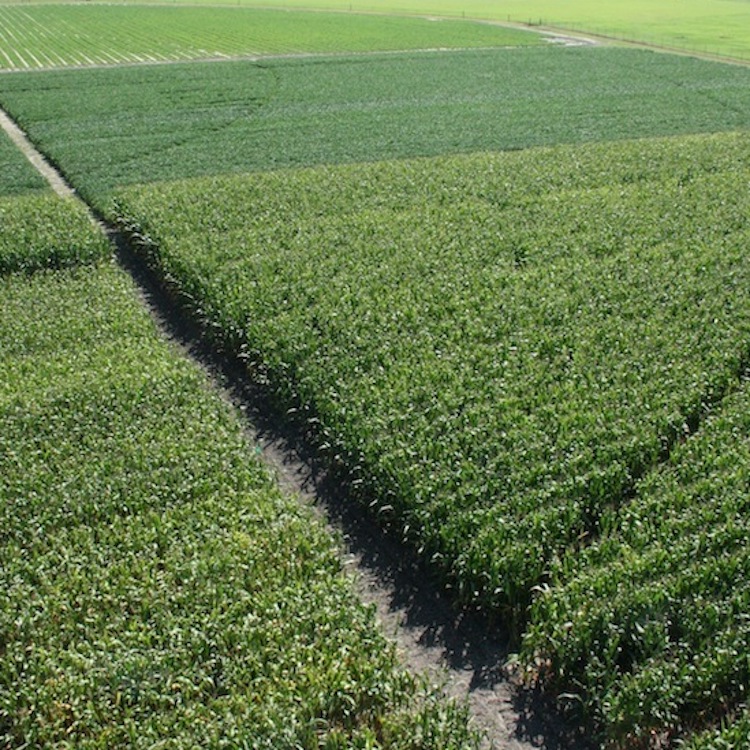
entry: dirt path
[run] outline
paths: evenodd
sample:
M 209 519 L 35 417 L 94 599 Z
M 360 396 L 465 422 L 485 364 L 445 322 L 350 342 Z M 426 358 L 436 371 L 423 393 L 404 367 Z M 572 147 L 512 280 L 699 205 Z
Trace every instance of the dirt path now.
M 506 666 L 510 646 L 499 625 L 492 626 L 475 614 L 457 612 L 443 592 L 430 579 L 430 574 L 411 552 L 386 534 L 347 496 L 345 488 L 316 471 L 314 459 L 302 455 L 294 436 L 279 433 L 277 426 L 270 422 L 257 398 L 249 399 L 233 390 L 232 399 L 250 409 L 255 439 L 284 489 L 297 494 L 323 515 L 328 525 L 341 535 L 343 560 L 363 601 L 374 606 L 385 634 L 395 641 L 405 664 L 415 673 L 425 674 L 449 696 L 468 703 L 474 726 L 484 733 L 483 749 L 491 750 L 527 750 L 542 747 L 548 750 L 579 747 L 557 718 L 554 707 L 535 694 L 516 685 L 511 671 Z
M 404 664 L 413 672 L 425 674 L 448 695 L 467 702 L 475 727 L 483 733 L 485 750 L 566 750 L 583 747 L 581 739 L 567 732 L 553 708 L 539 696 L 515 685 L 506 667 L 510 649 L 499 625 L 491 626 L 472 613 L 458 613 L 437 586 L 430 580 L 429 573 L 410 551 L 382 531 L 348 496 L 343 484 L 327 476 L 316 463 L 314 454 L 307 454 L 304 438 L 291 429 L 283 416 L 271 411 L 265 394 L 251 383 L 237 362 L 224 360 L 204 344 L 199 330 L 181 314 L 135 256 L 126 237 L 94 218 L 116 247 L 119 260 L 135 279 L 143 300 L 163 334 L 183 348 L 188 356 L 199 363 L 226 397 L 245 415 L 245 425 L 248 435 L 276 475 L 282 489 L 310 505 L 341 538 L 341 558 L 364 602 L 374 605 L 384 633 L 395 641 Z M 10 118 L 0 108 L 0 124 L 60 196 L 77 197 L 75 192 L 42 156 Z

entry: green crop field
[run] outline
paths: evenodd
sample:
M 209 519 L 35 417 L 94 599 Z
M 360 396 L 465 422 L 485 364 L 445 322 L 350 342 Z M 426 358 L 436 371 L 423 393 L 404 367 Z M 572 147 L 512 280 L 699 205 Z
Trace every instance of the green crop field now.
M 514 149 L 547 144 L 738 129 L 746 127 L 750 113 L 750 69 L 637 50 L 526 48 L 522 49 L 326 58 L 311 60 L 213 63 L 47 72 L 0 76 L 0 101 L 90 201 L 100 204 L 116 185 L 155 180 L 313 164 L 349 162 L 494 149 Z
M 143 248 L 144 256 L 175 287 L 218 345 L 239 355 L 267 383 L 279 403 L 308 421 L 321 449 L 335 465 L 343 461 L 365 500 L 428 559 L 461 598 L 524 624 L 528 602 L 535 598 L 527 644 L 529 659 L 540 658 L 563 685 L 572 680 L 607 740 L 625 743 L 665 734 L 679 738 L 688 726 L 702 726 L 746 697 L 745 589 L 750 585 L 742 522 L 745 451 L 725 455 L 719 441 L 736 442 L 742 428 L 720 419 L 702 435 L 703 418 L 739 387 L 750 352 L 750 308 L 742 291 L 750 282 L 745 252 L 750 238 L 749 136 L 722 135 L 333 168 L 180 182 L 117 191 L 117 211 Z M 676 467 L 671 497 L 651 471 L 671 454 Z M 534 596 L 540 585 L 553 587 L 548 597 Z M 727 413 L 744 413 L 730 398 Z M 678 447 L 696 429 L 700 438 Z
M 47 183 L 31 165 L 16 146 L 15 146 L 0 128 L 0 176 L 0 196 L 38 192 L 48 189 Z
M 650 44 L 693 52 L 750 60 L 750 6 L 742 0 L 636 0 L 627 3 L 596 0 L 527 0 L 469 0 L 459 3 L 454 0 L 199 0 L 198 4 L 209 6 L 240 6 L 244 8 L 298 10 L 311 9 L 355 13 L 351 15 L 375 14 L 390 16 L 420 16 L 473 19 L 538 26 L 542 25 L 575 32 L 604 35 L 619 40 Z M 33 18 L 39 11 L 31 0 L 2 0 L 0 6 L 33 8 Z M 151 0 L 125 0 L 122 4 L 128 6 L 149 4 Z M 152 54 L 162 45 L 157 39 L 151 48 L 141 54 Z M 172 1 L 174 5 L 187 4 L 182 0 Z M 108 29 L 109 33 L 122 40 L 117 33 Z M 200 32 L 203 40 L 211 37 Z M 190 5 L 195 5 L 197 0 L 190 0 Z M 34 66 L 33 58 L 26 62 Z M 58 10 L 51 15 L 59 17 Z
M 732 750 L 750 745 L 750 554 L 747 549 L 750 472 L 750 265 L 750 68 L 624 47 L 541 45 L 541 36 L 468 21 L 465 16 L 572 28 L 750 59 L 750 3 L 726 0 L 621 3 L 455 0 L 290 0 L 275 10 L 255 8 L 261 0 L 232 0 L 228 7 L 178 3 L 0 3 L 0 102 L 94 209 L 128 233 L 137 252 L 217 349 L 235 356 L 368 512 L 416 554 L 456 599 L 517 635 L 519 674 L 556 697 L 559 707 L 609 750 Z M 208 746 L 447 749 L 472 747 L 463 710 L 434 697 L 404 671 L 340 571 L 334 543 L 317 519 L 273 486 L 233 413 L 192 365 L 160 338 L 82 207 L 51 195 L 0 133 L 0 670 L 0 746 Z M 227 55 L 254 59 L 137 65 Z M 301 12 L 308 4 L 340 12 Z
M 750 6 L 742 0 L 634 0 L 626 3 L 609 0 L 501 0 L 466 0 L 459 3 L 455 0 L 226 0 L 227 3 L 249 6 L 292 8 L 314 8 L 331 10 L 475 18 L 535 25 L 545 25 L 582 32 L 597 33 L 621 39 L 674 47 L 678 49 L 722 55 L 750 61 Z M 214 5 L 218 0 L 202 0 Z
M 560 577 L 535 604 L 532 617 L 535 622 L 527 636 L 527 655 L 557 679 L 577 686 L 578 696 L 621 744 L 644 742 L 650 735 L 677 736 L 686 726 L 699 725 L 746 700 L 750 669 L 750 551 L 747 546 L 750 523 L 750 384 L 746 380 L 741 390 L 730 397 L 696 435 L 675 450 L 668 464 L 642 481 L 612 532 L 561 566 Z M 726 735 L 736 744 L 720 744 L 710 736 L 702 738 L 697 747 L 747 748 L 750 738 L 747 716 Z
M 44 67 L 103 65 L 234 56 L 256 56 L 428 48 L 496 47 L 537 44 L 542 40 L 538 34 L 484 24 L 453 20 L 435 22 L 412 18 L 349 14 L 273 11 L 244 8 L 165 6 L 155 7 L 84 4 L 0 5 L 0 69 L 20 70 Z
M 109 253 L 109 246 L 103 239 L 100 231 L 90 223 L 86 209 L 81 203 L 72 199 L 63 199 L 49 191 L 40 194 L 6 197 L 0 197 L 0 274 L 15 271 L 29 272 L 41 268 L 72 266 L 94 261 Z
M 125 747 L 372 748 L 472 748 L 463 711 L 430 695 L 398 666 L 394 650 L 378 631 L 371 612 L 356 601 L 329 534 L 308 508 L 281 494 L 245 439 L 235 414 L 207 385 L 204 376 L 158 334 L 126 273 L 107 262 L 65 270 L 4 274 L 0 277 L 0 741 L 2 747 Z M 82 237 L 100 258 L 110 247 L 79 205 L 54 197 L 56 215 L 44 204 L 13 196 L 0 202 L 0 259 L 3 269 L 28 270 L 64 259 L 91 261 L 78 250 Z M 14 263 L 7 263 L 7 248 L 14 249 Z
M 747 136 L 716 137 L 480 156 L 172 183 L 117 192 L 119 220 L 143 237 L 159 271 L 174 280 L 224 346 L 256 363 L 272 382 L 283 407 L 304 409 L 323 424 L 321 440 L 345 460 L 382 507 L 448 577 L 464 599 L 499 609 L 525 606 L 553 557 L 575 551 L 577 542 L 614 523 L 608 516 L 680 432 L 733 385 L 748 347 L 750 307 L 738 292 L 750 279 L 745 261 L 750 204 L 745 185 L 750 142 Z

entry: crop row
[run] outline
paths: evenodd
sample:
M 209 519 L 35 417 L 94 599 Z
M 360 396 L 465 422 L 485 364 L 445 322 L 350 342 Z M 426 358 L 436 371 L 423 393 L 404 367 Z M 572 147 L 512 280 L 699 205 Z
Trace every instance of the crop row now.
M 216 57 L 324 52 L 356 52 L 428 48 L 494 47 L 539 44 L 541 38 L 536 34 L 498 26 L 457 20 L 432 23 L 424 19 L 368 15 L 277 11 L 230 7 L 219 8 L 180 6 L 162 7 L 94 4 L 80 5 L 65 4 L 35 5 L 0 5 L 0 69 L 18 69 L 176 60 Z M 304 26 L 303 36 L 295 31 Z
M 370 610 L 359 604 L 341 571 L 333 539 L 309 511 L 280 493 L 248 443 L 233 412 L 207 385 L 203 375 L 160 338 L 125 274 L 107 262 L 73 269 L 0 276 L 0 651 L 0 744 L 4 747 L 170 747 L 331 748 L 471 748 L 464 712 L 427 694 L 398 666 L 393 648 L 380 635 Z M 28 240 L 29 226 L 18 225 L 18 247 Z M 86 216 L 77 216 L 83 235 L 91 227 Z
M 487 157 L 471 157 L 210 179 L 129 189 L 117 193 L 119 219 L 139 236 L 149 258 L 178 290 L 221 345 L 246 359 L 272 385 L 279 403 L 309 416 L 321 445 L 370 494 L 369 498 L 443 574 L 462 599 L 520 614 L 551 565 L 608 527 L 639 477 L 667 454 L 674 442 L 696 426 L 704 411 L 736 385 L 750 334 L 750 306 L 741 291 L 747 283 L 748 199 L 744 169 L 750 144 L 746 135 L 619 144 L 607 180 L 605 163 L 591 187 L 580 177 L 571 188 L 540 192 L 530 174 L 561 180 L 574 150 L 566 149 Z M 632 183 L 633 169 L 624 168 L 630 153 L 633 165 L 681 159 L 693 166 L 677 175 L 654 174 Z M 473 190 L 462 199 L 461 187 L 466 173 L 473 175 Z M 715 163 L 702 157 L 711 147 L 724 155 Z M 401 191 L 407 174 L 418 189 Z M 583 146 L 575 152 L 585 163 L 591 153 Z
M 746 708 L 736 714 L 735 718 L 723 722 L 720 728 L 705 731 L 697 734 L 686 740 L 683 746 L 686 750 L 742 750 L 750 745 L 750 713 Z
M 553 576 L 550 587 L 534 604 L 525 644 L 527 661 L 547 671 L 596 717 L 608 736 L 625 746 L 658 737 L 675 737 L 692 727 L 709 724 L 747 699 L 750 670 L 750 551 L 746 543 L 750 532 L 750 383 L 746 382 L 739 391 L 731 395 L 697 433 L 674 450 L 669 462 L 637 485 L 634 498 L 622 511 L 607 534 L 573 558 L 567 558 Z M 743 719 L 731 732 L 747 738 L 747 719 Z
M 750 112 L 750 69 L 631 49 L 530 47 L 511 49 L 265 60 L 40 72 L 0 77 L 0 101 L 87 200 L 104 209 L 109 192 L 122 185 L 231 172 L 242 172 L 311 165 L 354 162 L 654 136 L 744 129 Z

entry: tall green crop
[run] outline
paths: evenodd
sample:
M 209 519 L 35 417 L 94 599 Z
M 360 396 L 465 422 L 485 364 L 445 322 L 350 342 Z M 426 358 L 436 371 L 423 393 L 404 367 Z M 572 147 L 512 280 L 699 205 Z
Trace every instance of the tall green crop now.
M 11 141 L 1 129 L 0 131 L 0 196 L 18 195 L 31 192 L 38 193 L 47 189 L 47 185 L 43 178 L 38 174 L 16 146 Z
M 0 197 L 0 273 L 19 271 L 27 272 L 50 267 L 56 268 L 94 262 L 110 253 L 109 244 L 98 227 L 93 225 L 85 206 L 77 200 L 60 198 L 49 191 L 44 193 L 10 197 Z
M 463 710 L 420 692 L 417 681 L 399 668 L 394 651 L 377 629 L 371 611 L 358 603 L 340 567 L 333 538 L 295 499 L 281 494 L 247 442 L 235 414 L 206 384 L 204 376 L 158 335 L 125 275 L 113 266 L 103 264 L 64 271 L 0 277 L 0 731 L 2 747 L 143 748 L 147 747 L 368 748 L 474 747 Z
M 356 484 L 447 579 L 461 598 L 494 609 L 523 609 L 553 563 L 597 536 L 640 477 L 736 383 L 749 346 L 750 310 L 742 290 L 749 281 L 745 253 L 748 236 L 747 136 L 719 136 L 587 147 L 312 170 L 159 185 L 118 192 L 120 220 L 138 234 L 156 267 L 183 295 L 217 341 L 264 373 L 280 403 L 309 413 L 320 444 L 335 461 L 344 461 Z
M 667 464 L 638 483 L 634 498 L 612 521 L 608 534 L 558 568 L 551 587 L 534 603 L 525 643 L 527 661 L 542 665 L 543 675 L 578 695 L 609 737 L 624 746 L 633 741 L 645 742 L 650 736 L 681 736 L 687 728 L 709 725 L 747 699 L 750 641 L 747 613 L 750 605 L 750 554 L 747 549 L 750 469 L 750 389 L 745 381 L 740 391 L 727 398 L 702 428 L 676 449 Z M 726 735 L 742 736 L 747 724 L 741 722 Z M 712 747 L 709 735 L 693 746 Z

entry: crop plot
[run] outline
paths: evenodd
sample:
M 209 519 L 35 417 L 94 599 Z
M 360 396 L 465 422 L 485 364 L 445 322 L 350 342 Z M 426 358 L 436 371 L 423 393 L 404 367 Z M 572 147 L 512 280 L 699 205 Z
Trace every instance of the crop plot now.
M 292 172 L 157 185 L 117 192 L 120 220 L 146 238 L 160 272 L 174 279 L 224 345 L 255 362 L 267 374 L 284 406 L 305 408 L 322 423 L 320 438 L 376 496 L 379 506 L 445 575 L 464 599 L 491 608 L 523 608 L 553 559 L 575 550 L 581 540 L 595 536 L 641 475 L 700 414 L 736 382 L 750 332 L 750 308 L 740 290 L 748 282 L 744 248 L 748 237 L 747 136 L 716 137 L 665 141 Z M 577 168 L 601 162 L 597 172 Z
M 179 182 L 120 190 L 116 195 L 119 217 L 141 240 L 146 258 L 177 287 L 219 345 L 237 353 L 270 384 L 279 403 L 304 418 L 333 463 L 345 462 L 367 501 L 430 561 L 464 600 L 526 621 L 525 607 L 534 599 L 525 648 L 565 686 L 572 682 L 609 741 L 683 736 L 689 718 L 699 728 L 746 696 L 746 591 L 750 577 L 745 546 L 747 394 L 740 382 L 750 341 L 746 247 L 750 235 L 747 175 L 748 135 L 722 135 L 286 172 Z M 724 406 L 705 429 L 679 446 L 728 393 Z M 531 596 L 539 583 L 552 586 L 544 597 Z M 650 473 L 672 451 L 668 469 Z
M 1 129 L 0 130 L 0 196 L 4 196 L 34 192 L 39 193 L 48 189 L 48 185 Z
M 46 154 L 53 159 L 88 200 L 104 208 L 107 194 L 118 185 L 227 172 L 255 171 L 313 164 L 352 162 L 495 149 L 515 149 L 538 145 L 728 130 L 746 128 L 750 111 L 750 69 L 634 50 L 529 48 L 525 49 L 326 58 L 312 60 L 216 63 L 31 73 L 0 77 L 0 100 Z
M 422 19 L 366 15 L 275 11 L 225 7 L 150 6 L 78 4 L 0 5 L 0 69 L 12 70 L 169 61 L 216 57 L 253 56 L 433 48 L 497 47 L 539 44 L 542 38 L 535 33 L 464 21 L 447 20 L 436 23 Z
M 99 231 L 92 226 L 85 207 L 77 201 L 61 199 L 50 190 L 46 182 L 4 133 L 0 129 L 0 274 L 15 271 L 29 272 L 39 268 L 68 266 L 95 261 L 109 254 L 109 247 Z
M 72 266 L 93 262 L 107 256 L 111 251 L 100 230 L 92 225 L 85 207 L 76 200 L 59 198 L 50 191 L 44 193 L 0 198 L 0 273 L 15 271 L 29 272 L 42 268 Z
M 233 412 L 208 387 L 202 374 L 160 338 L 125 274 L 108 263 L 62 271 L 0 276 L 0 633 L 0 743 L 4 746 L 141 747 L 168 742 L 177 748 L 213 744 L 259 748 L 296 747 L 369 747 L 390 748 L 473 747 L 463 711 L 428 696 L 397 665 L 394 651 L 379 634 L 371 613 L 355 600 L 349 579 L 343 578 L 332 538 L 310 511 L 279 492 L 245 440 Z M 17 242 L 28 241 L 29 228 L 20 224 Z M 5 216 L 1 232 L 11 232 Z
M 142 254 L 218 347 L 238 356 L 379 519 L 415 550 L 462 602 L 514 628 L 528 674 L 589 720 L 606 746 L 711 749 L 748 744 L 750 557 L 747 551 L 750 323 L 749 69 L 629 49 L 540 47 L 538 38 L 469 23 L 232 8 L 0 4 L 0 67 L 29 72 L 0 75 L 0 101 L 91 204 L 131 233 Z M 0 142 L 0 455 L 0 649 L 0 744 L 123 745 L 131 736 L 198 745 L 196 727 L 228 745 L 410 748 L 471 745 L 463 712 L 420 694 L 340 575 L 331 540 L 309 514 L 281 495 L 251 456 L 233 416 L 189 365 L 157 339 L 120 271 L 96 262 L 110 251 L 73 202 L 52 199 L 16 152 Z M 264 56 L 263 60 L 158 65 L 109 65 L 226 56 Z M 688 47 L 699 38 L 676 24 Z M 37 71 L 72 65 L 101 69 Z
M 679 737 L 686 727 L 713 723 L 715 715 L 730 714 L 747 698 L 750 591 L 749 511 L 750 457 L 750 385 L 746 381 L 702 428 L 675 451 L 668 464 L 639 483 L 636 495 L 607 535 L 561 567 L 558 581 L 535 603 L 526 643 L 529 661 L 545 665 L 545 675 L 572 689 L 605 729 L 607 736 L 623 745 L 645 743 L 650 736 Z M 746 747 L 749 737 L 747 715 L 724 733 L 727 745 L 709 735 L 696 739 L 693 747 Z
M 447 17 L 465 17 L 489 19 L 502 22 L 512 21 L 524 24 L 554 26 L 584 33 L 598 33 L 622 39 L 750 60 L 750 10 L 745 2 L 723 2 L 715 0 L 682 0 L 677 4 L 669 0 L 633 0 L 627 3 L 599 2 L 595 0 L 521 0 L 464 0 L 459 4 L 454 0 L 363 0 L 277 0 L 273 4 L 266 0 L 240 0 L 243 5 L 267 7 L 271 4 L 287 8 L 325 8 L 342 11 L 350 10 L 389 13 L 435 14 Z M 202 0 L 214 3 L 218 0 Z

